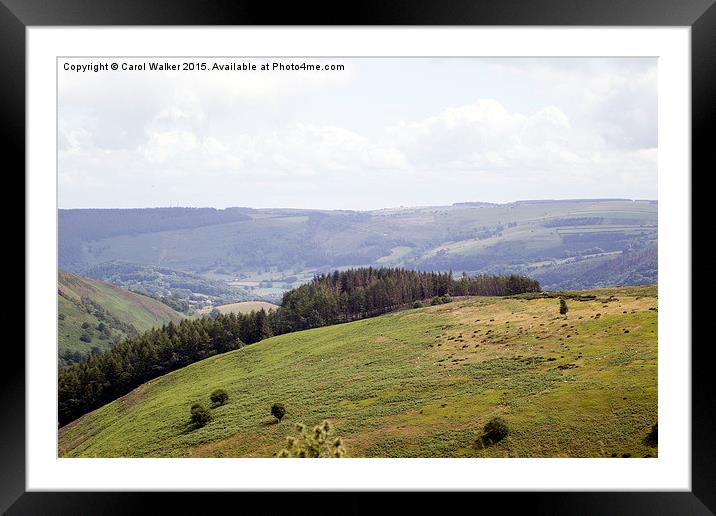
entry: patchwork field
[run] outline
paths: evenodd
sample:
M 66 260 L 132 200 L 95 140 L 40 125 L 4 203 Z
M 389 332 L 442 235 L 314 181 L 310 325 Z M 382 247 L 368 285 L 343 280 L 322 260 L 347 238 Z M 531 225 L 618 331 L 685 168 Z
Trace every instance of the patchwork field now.
M 167 208 L 151 210 L 60 210 L 60 266 L 75 272 L 104 268 L 109 261 L 173 269 L 212 280 L 222 280 L 252 298 L 279 301 L 283 292 L 310 280 L 317 272 L 327 272 L 346 267 L 371 266 L 397 266 L 415 269 L 476 273 L 529 274 L 548 290 L 656 283 L 658 279 L 650 257 L 638 252 L 656 248 L 658 233 L 658 204 L 654 201 L 618 199 L 523 201 L 501 204 L 467 202 L 444 206 L 405 207 L 370 211 L 270 209 L 189 210 L 185 208 Z M 630 255 L 632 264 L 612 263 L 610 267 L 602 267 L 605 252 Z M 565 259 L 580 260 L 580 272 L 562 264 Z M 589 270 L 593 272 L 589 277 L 580 277 Z M 239 297 L 221 303 L 242 301 Z
M 59 454 L 63 457 L 269 457 L 282 448 L 296 421 L 311 425 L 330 418 L 352 457 L 644 457 L 657 455 L 657 447 L 645 439 L 657 417 L 657 286 L 617 288 L 565 293 L 569 309 L 567 317 L 559 315 L 559 299 L 532 294 L 506 298 L 465 298 L 443 305 L 407 310 L 361 321 L 278 336 L 223 355 L 212 357 L 144 384 L 127 395 L 59 429 Z M 189 407 L 197 401 L 209 405 L 209 394 L 220 387 L 229 393 L 228 404 L 212 409 L 212 420 L 198 430 L 189 424 Z M 479 440 L 484 424 L 495 415 L 504 418 L 511 432 L 503 441 L 485 447 Z M 288 412 L 279 424 L 268 413 L 273 402 L 283 402 Z
M 262 309 L 269 311 L 278 308 L 278 306 L 274 304 L 262 301 L 247 301 L 245 302 L 241 302 L 217 306 L 215 307 L 221 314 L 236 313 L 248 313 L 252 311 L 259 311 Z

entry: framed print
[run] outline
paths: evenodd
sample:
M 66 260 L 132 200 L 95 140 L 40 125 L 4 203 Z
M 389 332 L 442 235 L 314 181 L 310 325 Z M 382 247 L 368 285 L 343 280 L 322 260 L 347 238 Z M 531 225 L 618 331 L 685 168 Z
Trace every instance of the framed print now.
M 713 122 L 714 8 L 711 2 L 624 2 L 605 7 L 579 2 L 508 11 L 505 3 L 376 3 L 347 18 L 320 4 L 274 11 L 248 3 L 91 3 L 5 2 L 2 11 L 5 154 L 17 156 L 26 183 L 26 348 L 9 350 L 3 391 L 1 507 L 10 514 L 83 512 L 89 506 L 117 512 L 141 511 L 145 499 L 194 490 L 195 498 L 178 497 L 184 511 L 199 511 L 210 492 L 246 495 L 253 491 L 463 491 L 560 513 L 652 512 L 710 514 L 714 506 L 713 405 L 705 346 L 692 337 L 691 242 L 692 170 L 711 163 L 705 135 Z

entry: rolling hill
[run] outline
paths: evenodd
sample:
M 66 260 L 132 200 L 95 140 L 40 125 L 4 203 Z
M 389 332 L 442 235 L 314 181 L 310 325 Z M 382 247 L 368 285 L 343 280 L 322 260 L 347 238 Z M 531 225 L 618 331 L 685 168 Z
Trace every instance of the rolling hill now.
M 654 267 L 631 264 L 641 273 L 627 276 L 613 267 L 602 268 L 605 261 L 629 252 L 628 261 L 651 259 L 639 251 L 657 244 L 657 202 L 623 199 L 521 201 L 503 204 L 471 202 L 444 206 L 410 207 L 365 211 L 230 208 L 225 210 L 174 208 L 131 210 L 60 210 L 60 266 L 76 273 L 102 268 L 110 279 L 115 274 L 103 264 L 130 263 L 182 271 L 243 287 L 251 297 L 278 301 L 282 292 L 309 280 L 314 274 L 351 266 L 389 266 L 423 270 L 480 273 L 538 272 L 543 275 L 542 287 L 549 290 L 618 285 L 623 279 L 636 284 L 657 282 Z M 574 262 L 578 260 L 580 273 L 575 281 Z M 267 287 L 245 287 L 262 283 Z
M 110 348 L 121 339 L 163 324 L 172 321 L 178 322 L 183 316 L 157 300 L 127 290 L 105 282 L 79 276 L 60 270 L 58 276 L 58 331 L 60 364 L 65 365 L 76 361 L 94 348 L 101 350 Z
M 227 304 L 253 299 L 243 292 L 222 281 L 203 278 L 195 274 L 154 266 L 118 261 L 111 261 L 83 269 L 83 276 L 111 283 L 121 287 L 162 300 L 170 306 L 189 315 L 207 306 Z
M 559 316 L 557 295 L 534 293 L 505 298 L 485 297 L 461 298 L 447 304 L 401 311 L 365 320 L 277 336 L 237 350 L 212 357 L 150 381 L 131 392 L 59 429 L 59 454 L 63 457 L 269 457 L 282 448 L 296 421 L 311 425 L 330 418 L 352 457 L 655 457 L 658 450 L 644 439 L 657 419 L 657 287 L 647 286 L 565 293 L 569 308 L 567 316 Z M 220 387 L 229 393 L 229 403 L 211 410 L 212 420 L 198 430 L 189 424 L 189 407 L 198 401 L 208 405 L 209 394 Z M 478 444 L 483 424 L 495 415 L 505 418 L 511 432 L 504 440 L 489 446 Z M 278 400 L 286 405 L 288 415 L 277 425 L 269 415 L 270 405 Z

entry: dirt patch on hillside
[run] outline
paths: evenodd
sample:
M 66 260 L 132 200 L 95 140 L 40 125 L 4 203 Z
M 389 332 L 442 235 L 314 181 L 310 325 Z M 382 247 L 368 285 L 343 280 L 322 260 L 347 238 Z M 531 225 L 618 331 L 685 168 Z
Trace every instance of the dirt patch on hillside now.
M 225 438 L 204 443 L 189 449 L 189 457 L 195 458 L 210 457 L 271 457 L 281 449 L 286 443 L 284 436 L 279 437 L 276 433 L 278 429 L 270 434 L 255 432 L 238 433 Z M 279 424 L 274 427 L 279 427 L 286 436 L 293 433 L 293 425 Z
M 118 399 L 118 403 L 122 410 L 128 410 L 144 400 L 145 399 L 144 390 L 145 390 L 144 386 L 140 386 L 124 396 Z

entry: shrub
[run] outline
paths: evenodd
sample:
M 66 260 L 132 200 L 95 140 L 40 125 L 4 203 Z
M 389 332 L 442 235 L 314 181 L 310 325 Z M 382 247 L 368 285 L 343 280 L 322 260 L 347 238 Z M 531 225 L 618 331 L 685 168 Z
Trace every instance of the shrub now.
M 328 420 L 315 427 L 310 431 L 301 423 L 295 425 L 299 435 L 296 437 L 291 436 L 287 437 L 287 447 L 276 454 L 278 457 L 287 458 L 340 458 L 345 456 L 346 452 L 342 439 L 340 437 L 334 438 L 332 436 L 333 429 Z
M 433 297 L 431 301 L 431 305 L 438 305 L 448 303 L 452 301 L 452 298 L 448 296 L 435 296 L 437 297 Z
M 566 302 L 564 298 L 560 298 L 559 313 L 562 315 L 566 315 L 568 311 L 568 307 Z
M 89 335 L 85 333 L 80 336 L 80 340 L 83 342 L 84 342 L 88 343 L 92 341 L 92 337 Z
M 90 328 L 90 324 L 87 322 L 83 322 L 85 323 L 82 323 L 81 327 L 84 329 L 86 329 Z
M 420 301 L 415 301 L 413 304 L 413 308 L 422 308 L 424 306 L 422 302 Z
M 225 390 L 221 389 L 217 389 L 211 393 L 210 398 L 214 406 L 220 406 L 226 403 L 229 398 L 228 394 Z
M 498 442 L 508 435 L 509 429 L 505 420 L 500 417 L 494 417 L 485 424 L 484 429 L 483 438 L 492 443 Z
M 658 422 L 652 426 L 651 431 L 647 435 L 645 439 L 646 444 L 650 446 L 654 447 L 658 445 Z
M 199 427 L 203 427 L 211 418 L 209 410 L 205 407 L 198 403 L 193 404 L 190 409 L 191 417 L 191 421 L 195 426 Z
M 280 403 L 274 403 L 271 408 L 271 415 L 272 415 L 279 421 L 281 421 L 284 416 L 286 411 L 284 405 Z

